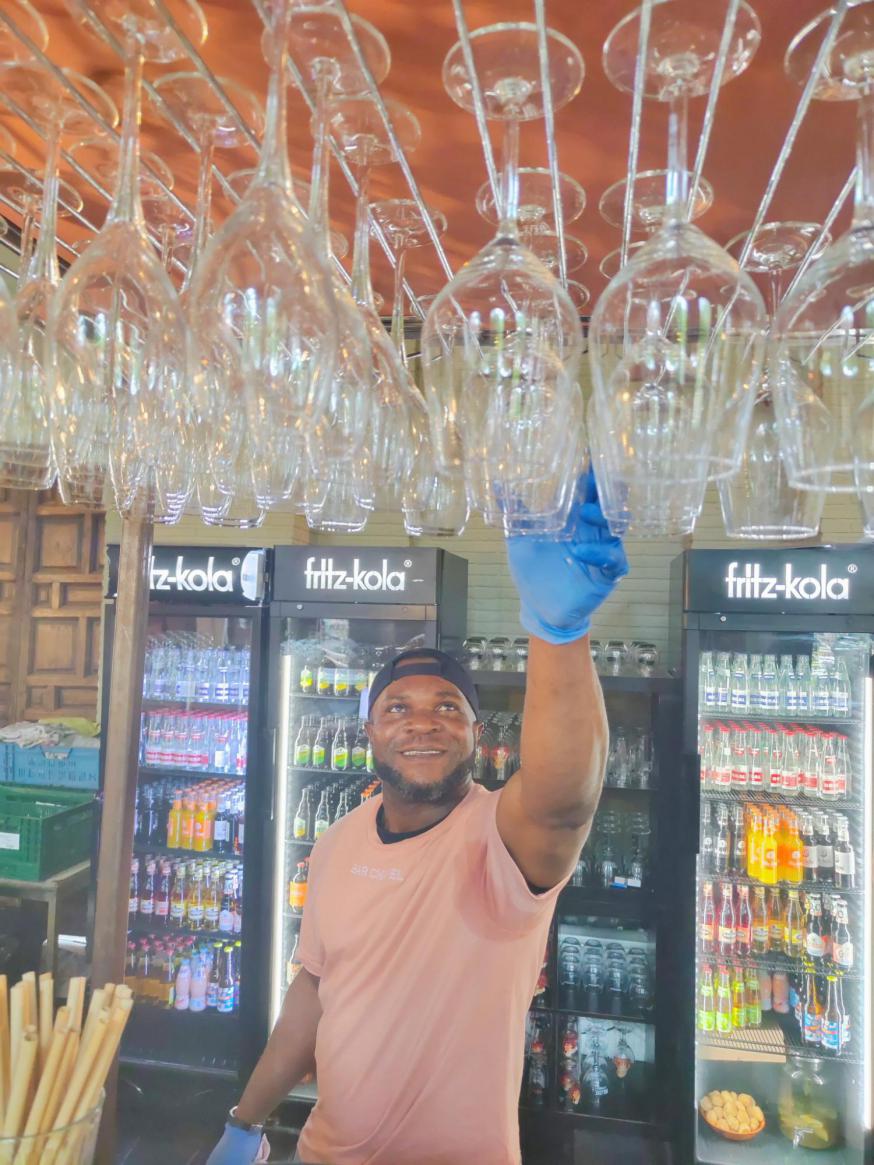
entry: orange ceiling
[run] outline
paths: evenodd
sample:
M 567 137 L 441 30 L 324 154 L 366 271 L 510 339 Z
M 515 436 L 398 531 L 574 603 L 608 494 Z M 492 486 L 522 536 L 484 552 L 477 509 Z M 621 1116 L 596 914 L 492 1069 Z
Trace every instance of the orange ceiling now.
M 451 0 L 349 0 L 349 9 L 377 25 L 389 42 L 393 65 L 382 87 L 384 95 L 407 103 L 422 121 L 422 143 L 410 159 L 425 198 L 449 220 L 444 249 L 455 269 L 489 240 L 491 229 L 475 212 L 474 197 L 486 174 L 473 118 L 456 107 L 441 85 L 441 62 L 456 38 Z M 748 72 L 722 89 L 705 174 L 715 188 L 715 203 L 698 224 L 721 244 L 750 224 L 797 101 L 798 89 L 783 75 L 782 57 L 794 32 L 823 9 L 823 0 L 753 0 L 763 25 L 762 44 Z M 636 6 L 628 0 L 547 0 L 548 22 L 579 45 L 586 62 L 586 78 L 579 96 L 556 116 L 560 167 L 584 185 L 588 195 L 588 209 L 569 229 L 584 239 L 591 259 L 578 277 L 596 293 L 604 286 L 597 263 L 619 243 L 619 231 L 603 222 L 596 207 L 603 190 L 626 173 L 631 98 L 609 85 L 600 63 L 601 46 L 614 25 Z M 855 108 L 850 104 L 814 104 L 803 127 L 769 217 L 817 220 L 827 213 L 852 164 Z M 203 0 L 210 33 L 202 54 L 214 71 L 264 94 L 267 76 L 259 45 L 261 25 L 249 0 Z M 50 29 L 49 54 L 55 62 L 84 72 L 120 100 L 120 62 L 104 45 L 70 19 L 63 0 L 35 0 Z M 144 146 L 161 154 L 176 175 L 176 193 L 193 206 L 196 171 L 195 154 L 146 102 L 143 123 Z M 501 20 L 532 20 L 532 0 L 468 0 L 465 8 L 471 29 Z M 290 93 L 289 142 L 295 175 L 305 175 L 310 163 L 309 115 L 299 94 Z M 649 168 L 664 164 L 665 108 L 647 104 L 639 166 Z M 408 276 L 417 293 L 428 294 L 442 287 L 443 277 L 430 244 L 409 253 Z M 353 201 L 341 175 L 334 169 L 331 215 L 335 226 L 351 239 Z M 540 122 L 522 127 L 521 164 L 546 165 L 546 151 Z M 373 197 L 402 197 L 408 192 L 398 166 L 377 169 L 372 184 Z M 20 139 L 19 159 L 27 165 L 40 165 L 40 146 L 7 115 L 0 115 Z M 225 173 L 254 163 L 253 151 L 241 148 L 216 154 L 216 162 Z M 374 246 L 373 279 L 389 304 L 391 294 L 391 269 Z M 83 188 L 88 216 L 101 223 L 106 205 Z M 703 98 L 691 106 L 690 155 L 705 104 Z M 146 66 L 148 78 L 183 66 Z M 83 233 L 67 223 L 61 227 L 71 239 Z M 217 198 L 217 219 L 228 206 Z

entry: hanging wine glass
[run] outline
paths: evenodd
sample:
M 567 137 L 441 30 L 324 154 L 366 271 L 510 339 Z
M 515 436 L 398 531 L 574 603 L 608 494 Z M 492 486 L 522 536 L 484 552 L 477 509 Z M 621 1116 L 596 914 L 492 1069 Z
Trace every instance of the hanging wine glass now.
M 790 540 L 816 537 L 826 496 L 820 491 L 798 489 L 791 484 L 781 451 L 771 380 L 775 369 L 766 364 L 759 383 L 747 443 L 738 473 L 717 483 L 725 528 L 730 537 L 758 540 Z M 820 224 L 801 222 L 767 222 L 757 232 L 745 263 L 746 270 L 765 276 L 769 313 L 772 321 L 779 303 L 783 278 L 802 263 L 820 235 Z M 727 251 L 739 258 L 750 232 L 744 232 L 728 242 Z
M 16 27 L 39 50 L 45 53 L 49 42 L 49 35 L 47 27 L 41 15 L 28 0 L 3 0 L 2 7 Z M 0 29 L 0 60 L 5 63 L 29 60 L 32 55 L 29 45 L 6 24 L 1 24 Z
M 0 487 L 41 490 L 49 487 L 56 475 L 49 430 L 49 371 L 46 332 L 49 307 L 60 281 L 57 248 L 58 165 L 62 140 L 66 135 L 78 136 L 91 122 L 91 115 L 83 110 L 75 95 L 53 73 L 38 64 L 24 63 L 8 65 L 0 75 L 1 88 L 47 140 L 39 240 L 32 256 L 28 245 L 14 304 L 17 326 L 17 373 L 5 398 L 6 414 L 0 446 Z M 67 81 L 109 125 L 116 125 L 119 115 L 113 103 L 94 82 L 69 70 L 63 70 Z
M 69 149 L 70 156 L 107 191 L 113 191 L 117 184 L 121 159 L 120 142 L 106 134 L 93 134 L 71 145 Z M 166 190 L 173 190 L 174 176 L 166 162 L 154 152 L 141 151 L 140 162 L 140 198 L 144 205 L 151 200 L 164 196 Z
M 874 378 L 871 355 L 874 350 L 874 136 L 874 5 L 868 2 L 848 6 L 823 69 L 817 79 L 814 98 L 827 101 L 858 100 L 858 122 L 856 183 L 852 227 L 809 266 L 779 307 L 773 329 L 774 402 L 782 452 L 791 482 L 798 488 L 838 493 L 874 490 Z M 790 77 L 805 80 L 833 16 L 830 9 L 806 26 L 788 46 L 785 64 Z
M 618 1028 L 620 1036 L 613 1054 L 613 1063 L 618 1079 L 624 1079 L 628 1076 L 636 1061 L 632 1048 L 627 1038 L 631 1029 L 625 1025 Z
M 364 479 L 359 455 L 370 421 L 373 404 L 373 363 L 368 331 L 359 308 L 332 262 L 332 235 L 329 218 L 329 185 L 331 156 L 329 126 L 334 97 L 359 90 L 366 85 L 349 42 L 335 11 L 303 11 L 293 17 L 288 48 L 302 75 L 311 83 L 315 107 L 313 123 L 314 148 L 309 195 L 309 218 L 322 256 L 331 273 L 339 342 L 336 368 L 324 414 L 308 439 L 308 466 L 302 504 L 309 528 L 332 532 L 361 532 L 369 518 L 372 484 Z M 373 26 L 357 17 L 352 20 L 362 52 L 380 79 L 387 73 L 390 60 L 385 40 Z
M 701 7 L 690 0 L 659 0 L 654 4 L 644 72 L 644 95 L 669 103 L 667 210 L 659 230 L 617 275 L 594 307 L 589 332 L 589 351 L 600 430 L 600 465 L 614 474 L 614 489 L 652 482 L 679 492 L 676 512 L 699 512 L 708 478 L 734 473 L 740 462 L 762 361 L 766 318 L 762 299 L 750 277 L 736 266 L 728 254 L 687 221 L 686 106 L 689 97 L 708 93 L 722 36 L 727 0 Z M 634 91 L 640 9 L 627 16 L 608 37 L 603 56 L 605 71 L 617 88 Z M 728 81 L 746 68 L 759 42 L 760 28 L 754 12 L 741 0 L 722 80 Z
M 146 234 L 139 192 L 140 87 L 144 60 L 170 62 L 183 54 L 181 43 L 148 0 L 129 0 L 121 7 L 112 0 L 68 0 L 69 7 L 82 21 L 102 23 L 123 43 L 125 70 L 121 163 L 118 184 L 105 225 L 85 252 L 69 268 L 53 301 L 48 329 L 53 369 L 50 421 L 58 469 L 71 483 L 90 482 L 108 468 L 117 506 L 122 515 L 169 523 L 179 519 L 192 485 L 184 458 L 196 441 L 187 378 L 187 338 L 175 292 Z M 173 0 L 171 10 L 191 42 L 200 44 L 207 34 L 202 14 L 194 0 Z
M 207 378 L 204 393 L 198 392 L 210 432 L 219 431 L 226 404 L 241 389 L 247 421 L 245 436 L 255 467 L 273 465 L 283 481 L 295 481 L 305 456 L 305 440 L 321 418 L 330 393 L 338 342 L 330 275 L 294 196 L 288 154 L 286 123 L 286 72 L 290 0 L 276 0 L 271 7 L 271 26 L 262 37 L 262 46 L 270 67 L 264 140 L 256 174 L 243 200 L 213 236 L 197 266 L 189 291 L 188 316 L 208 368 L 214 364 L 210 352 L 230 349 L 239 377 L 229 385 L 211 387 Z M 256 493 L 267 501 L 274 483 L 256 483 Z
M 542 229 L 535 231 L 521 231 L 520 236 L 524 243 L 539 260 L 556 276 L 560 268 L 560 241 L 557 232 Z M 588 249 L 582 240 L 573 235 L 565 234 L 564 239 L 566 270 L 568 274 L 576 273 L 584 266 L 588 259 Z
M 406 364 L 407 358 L 404 334 L 405 324 L 405 297 L 404 284 L 408 251 L 425 243 L 430 238 L 419 204 L 413 199 L 396 198 L 377 201 L 370 205 L 371 213 L 386 235 L 395 257 L 393 304 L 391 328 L 391 336 L 401 361 Z M 447 220 L 441 212 L 431 207 L 429 213 L 437 234 L 442 235 L 447 227 Z
M 396 161 L 395 151 L 375 101 L 370 95 L 333 99 L 330 110 L 329 126 L 355 175 L 358 188 L 353 248 L 352 295 L 359 307 L 367 330 L 372 362 L 371 418 L 364 446 L 372 466 L 372 480 L 376 493 L 369 498 L 362 496 L 362 504 L 389 506 L 394 504 L 397 488 L 409 474 L 414 453 L 413 412 L 416 404 L 409 391 L 408 381 L 396 350 L 379 319 L 370 274 L 370 222 L 369 193 L 372 168 Z M 396 102 L 385 101 L 396 139 L 405 153 L 417 147 L 421 134 L 418 121 L 410 110 Z
M 518 221 L 521 233 L 555 229 L 552 176 L 549 169 L 538 167 L 520 167 L 518 171 L 519 190 L 518 201 Z M 586 205 L 586 191 L 578 182 L 567 174 L 559 173 L 558 187 L 564 225 L 568 225 L 582 215 Z M 476 208 L 482 218 L 497 227 L 500 221 L 500 209 L 489 181 L 481 184 L 476 197 Z
M 520 241 L 518 231 L 518 146 L 520 122 L 542 116 L 543 100 L 537 30 L 534 24 L 503 24 L 478 29 L 471 34 L 471 48 L 487 116 L 505 122 L 501 220 L 496 238 L 458 273 L 434 300 L 422 329 L 422 360 L 435 452 L 445 472 L 466 474 L 470 493 L 487 521 L 499 521 L 507 533 L 538 533 L 563 527 L 580 467 L 557 456 L 567 446 L 582 339 L 578 313 L 558 281 Z M 582 57 L 572 42 L 548 29 L 547 53 L 554 109 L 560 109 L 578 93 L 584 74 Z M 459 43 L 455 45 L 444 60 L 443 77 L 448 94 L 465 110 L 473 111 L 472 85 Z
M 9 206 L 21 219 L 19 252 L 24 263 L 29 257 L 32 250 L 34 230 L 42 199 L 43 183 L 39 175 L 16 163 L 0 170 L 0 201 Z M 68 218 L 82 212 L 85 204 L 81 196 L 68 182 L 59 181 L 59 202 L 57 214 L 59 218 Z
M 650 236 L 659 228 L 668 210 L 666 203 L 666 187 L 668 172 L 663 169 L 640 171 L 635 178 L 631 211 L 631 232 L 642 232 Z M 599 202 L 599 213 L 608 224 L 623 229 L 627 179 L 623 178 L 606 189 Z M 696 221 L 712 206 L 714 198 L 713 186 L 702 176 L 698 181 L 688 214 L 689 221 Z M 686 169 L 683 182 L 689 190 L 694 173 Z

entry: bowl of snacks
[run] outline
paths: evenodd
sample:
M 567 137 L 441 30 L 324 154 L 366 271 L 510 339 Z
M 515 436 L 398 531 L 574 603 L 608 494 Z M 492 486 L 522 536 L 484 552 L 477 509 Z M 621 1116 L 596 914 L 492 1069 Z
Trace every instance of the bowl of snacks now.
M 765 1119 L 762 1110 L 754 1098 L 749 1094 L 723 1090 L 712 1090 L 699 1101 L 699 1113 L 709 1127 L 725 1138 L 734 1141 L 748 1141 L 759 1135 L 765 1126 Z

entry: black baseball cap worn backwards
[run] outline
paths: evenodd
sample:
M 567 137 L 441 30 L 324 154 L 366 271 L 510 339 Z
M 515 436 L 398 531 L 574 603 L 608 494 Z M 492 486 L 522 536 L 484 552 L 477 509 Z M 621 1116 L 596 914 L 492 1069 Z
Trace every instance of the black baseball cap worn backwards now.
M 420 648 L 405 651 L 384 665 L 377 673 L 370 687 L 368 697 L 368 715 L 370 715 L 378 697 L 386 687 L 395 681 L 409 676 L 426 675 L 440 676 L 456 686 L 470 705 L 477 719 L 479 719 L 479 706 L 476 688 L 471 676 L 465 667 L 448 654 L 436 649 Z

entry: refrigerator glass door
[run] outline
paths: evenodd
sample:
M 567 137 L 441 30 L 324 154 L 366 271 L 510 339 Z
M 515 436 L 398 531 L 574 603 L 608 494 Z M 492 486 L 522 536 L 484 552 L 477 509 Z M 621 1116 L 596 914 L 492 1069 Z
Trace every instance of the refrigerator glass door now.
M 700 835 L 697 875 L 695 1100 L 697 1108 L 696 1160 L 716 1165 L 812 1160 L 863 1165 L 865 1132 L 871 1126 L 871 932 L 872 746 L 871 635 L 721 631 L 702 633 L 698 670 L 699 749 L 701 762 Z
M 337 819 L 379 790 L 363 728 L 369 682 L 381 664 L 404 649 L 426 645 L 425 621 L 363 618 L 284 618 L 281 622 L 279 666 L 279 705 L 275 807 L 276 837 L 269 1026 L 273 1027 L 289 985 L 300 966 L 295 955 L 306 898 L 308 857 L 315 842 Z M 315 1082 L 310 1079 L 294 1090 L 293 1096 L 315 1098 Z
M 123 1054 L 128 1059 L 232 1074 L 237 1071 L 239 1052 L 240 957 L 244 935 L 242 911 L 246 781 L 248 761 L 250 669 L 254 622 L 252 615 L 220 617 L 208 613 L 166 616 L 156 604 L 150 611 L 145 666 L 133 867 L 131 875 L 127 980 L 138 1000 L 125 1036 Z

